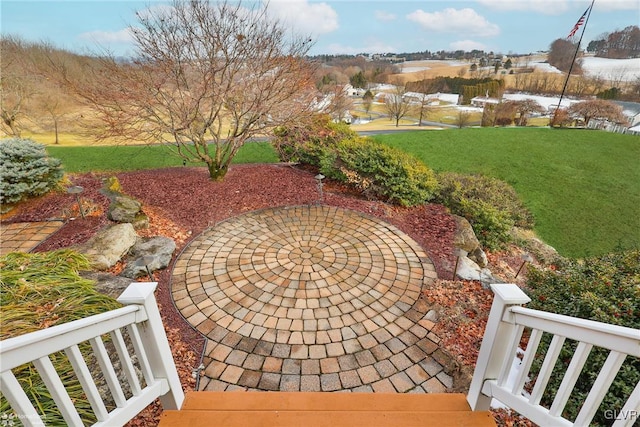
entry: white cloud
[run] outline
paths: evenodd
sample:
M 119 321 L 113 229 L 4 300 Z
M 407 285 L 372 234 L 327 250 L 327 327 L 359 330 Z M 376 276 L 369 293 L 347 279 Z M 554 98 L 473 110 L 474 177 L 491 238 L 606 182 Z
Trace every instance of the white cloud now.
M 487 50 L 487 46 L 477 41 L 471 40 L 463 40 L 450 43 L 450 48 L 454 50 L 462 50 L 466 51 L 479 50 Z
M 416 22 L 425 30 L 446 33 L 461 33 L 469 35 L 486 37 L 491 36 L 497 36 L 500 32 L 500 28 L 495 24 L 488 21 L 472 9 L 468 8 L 461 9 L 447 8 L 442 11 L 430 13 L 419 9 L 407 15 L 408 20 Z
M 604 12 L 616 10 L 633 10 L 637 14 L 640 9 L 640 0 L 599 0 L 594 4 L 594 9 Z
M 315 35 L 332 32 L 338 29 L 338 14 L 331 6 L 326 3 L 309 3 L 308 0 L 273 0 L 269 2 L 268 10 L 271 15 L 281 20 L 286 24 L 292 26 L 297 32 L 308 33 Z
M 380 10 L 376 10 L 375 13 L 375 18 L 376 20 L 386 22 L 396 20 L 397 16 L 395 14 L 385 11 Z
M 576 9 L 586 9 L 591 2 L 587 0 L 476 0 L 478 3 L 496 10 L 509 11 L 532 11 L 549 15 L 557 15 L 566 12 L 572 7 Z M 631 10 L 638 11 L 640 8 L 640 0 L 598 0 L 593 8 L 603 12 L 618 10 Z
M 119 43 L 133 43 L 133 37 L 130 29 L 123 29 L 118 31 L 96 31 L 86 32 L 79 35 L 80 39 L 89 41 L 104 45 L 108 44 Z
M 511 11 L 515 10 L 522 11 L 533 11 L 545 14 L 554 15 L 562 13 L 568 9 L 568 0 L 476 0 L 481 4 L 496 10 Z

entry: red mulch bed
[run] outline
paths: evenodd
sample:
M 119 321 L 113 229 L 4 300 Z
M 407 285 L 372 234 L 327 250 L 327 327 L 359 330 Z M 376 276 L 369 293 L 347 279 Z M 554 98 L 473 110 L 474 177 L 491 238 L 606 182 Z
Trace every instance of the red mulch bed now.
M 319 194 L 314 171 L 281 164 L 263 165 L 238 165 L 231 168 L 223 182 L 210 182 L 205 168 L 178 168 L 116 173 L 124 192 L 143 202 L 143 209 L 150 218 L 150 229 L 137 231 L 141 236 L 162 235 L 175 239 L 177 246 L 176 255 L 180 253 L 190 241 L 206 229 L 221 221 L 254 210 L 273 207 L 310 204 L 319 202 Z M 412 208 L 404 208 L 373 200 L 367 200 L 343 185 L 327 181 L 324 185 L 323 204 L 354 210 L 386 221 L 394 225 L 417 241 L 429 255 L 440 278 L 447 280 L 452 278 L 454 263 L 452 242 L 456 223 L 443 206 L 429 204 Z M 100 193 L 103 179 L 113 174 L 90 174 L 72 175 L 71 182 L 84 188 L 82 198 L 93 207 L 88 217 L 68 220 L 64 226 L 38 247 L 37 251 L 48 251 L 83 243 L 109 222 L 105 214 L 109 200 Z M 166 327 L 174 338 L 180 337 L 181 358 L 188 361 L 188 366 L 179 366 L 185 387 L 194 387 L 189 371 L 198 366 L 204 340 L 183 319 L 174 306 L 170 294 L 172 263 L 167 269 L 154 273 L 153 280 L 159 283 L 156 295 Z M 64 193 L 55 193 L 22 204 L 10 218 L 3 218 L 4 222 L 40 221 L 55 218 L 64 218 L 78 213 L 75 197 Z M 442 307 L 442 299 L 454 299 L 434 290 L 427 290 L 425 294 L 430 302 Z M 133 426 L 151 423 L 157 412 L 134 420 Z M 471 286 L 483 297 L 489 296 L 475 284 Z M 463 293 L 470 291 L 469 287 L 455 289 Z M 452 346 L 463 354 L 468 352 Z M 472 334 L 475 340 L 480 332 Z M 114 273 L 122 266 L 115 266 Z M 469 359 L 474 360 L 474 355 L 469 355 Z M 190 357 L 187 353 L 199 356 Z
M 313 171 L 278 164 L 274 165 L 240 165 L 231 167 L 223 182 L 210 182 L 205 168 L 175 168 L 117 173 L 123 191 L 143 202 L 143 210 L 151 217 L 151 228 L 138 234 L 151 235 L 165 235 L 177 241 L 177 254 L 199 233 L 221 221 L 254 210 L 272 207 L 310 204 L 319 202 L 319 194 Z M 325 204 L 354 210 L 388 221 L 415 239 L 427 251 L 440 277 L 451 277 L 454 263 L 452 245 L 455 223 L 443 206 L 427 205 L 411 208 L 404 208 L 373 200 L 365 200 L 342 185 L 326 182 L 323 193 Z M 111 175 L 90 173 L 72 176 L 72 183 L 84 187 L 82 198 L 95 204 L 97 216 L 89 216 L 69 221 L 57 232 L 39 246 L 37 251 L 48 251 L 83 243 L 109 222 L 104 214 L 108 205 L 108 199 L 100 193 L 103 179 Z M 39 221 L 62 217 L 65 210 L 70 211 L 75 202 L 75 197 L 64 193 L 54 193 L 23 205 L 6 222 Z M 169 323 L 177 325 L 184 323 L 178 313 L 172 314 L 167 307 L 172 307 L 169 289 L 171 267 L 154 275 L 154 279 L 159 282 L 158 301 L 165 309 L 163 314 Z

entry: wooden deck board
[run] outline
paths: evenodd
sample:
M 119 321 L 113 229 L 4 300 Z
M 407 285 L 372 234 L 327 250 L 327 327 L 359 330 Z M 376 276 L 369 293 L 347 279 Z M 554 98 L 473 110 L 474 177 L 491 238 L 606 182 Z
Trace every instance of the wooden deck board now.
M 288 427 L 352 427 L 365 426 L 386 427 L 417 426 L 460 427 L 464 426 L 473 427 L 496 426 L 489 412 L 464 412 L 460 411 L 446 412 L 418 412 L 352 411 L 200 411 L 166 411 L 161 415 L 160 427 L 211 427 L 215 426 L 234 427 L 265 427 L 269 426 Z
M 208 427 L 212 426 L 231 427 L 264 427 L 268 426 L 289 427 L 355 427 L 362 426 L 389 427 L 418 426 L 458 427 L 462 426 L 475 427 L 495 427 L 495 421 L 489 412 L 472 412 L 463 394 L 333 393 L 281 392 L 192 392 L 188 393 L 181 411 L 164 411 L 160 420 L 160 427 Z
M 386 393 L 352 393 L 346 399 L 345 394 L 338 393 L 292 392 L 207 392 L 187 393 L 182 410 L 224 410 L 228 411 L 239 410 L 279 410 L 320 411 L 324 410 L 341 411 L 413 411 L 417 412 L 426 411 L 470 411 L 465 394 L 408 394 Z

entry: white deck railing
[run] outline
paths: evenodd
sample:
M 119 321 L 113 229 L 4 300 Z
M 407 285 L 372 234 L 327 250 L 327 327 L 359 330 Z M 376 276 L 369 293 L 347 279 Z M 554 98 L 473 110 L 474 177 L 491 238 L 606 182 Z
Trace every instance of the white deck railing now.
M 549 313 L 520 307 L 531 300 L 516 285 L 508 284 L 491 285 L 495 295 L 467 400 L 473 410 L 488 410 L 492 397 L 541 426 L 589 426 L 606 394 L 627 356 L 640 358 L 640 330 Z M 572 421 L 562 417 L 563 412 L 586 361 L 593 347 L 605 348 L 609 353 L 576 418 Z M 578 342 L 575 351 L 549 409 L 539 404 L 566 339 Z M 606 409 L 605 417 L 612 421 L 614 427 L 631 426 L 640 420 L 640 380 L 629 396 L 618 396 L 628 400 L 621 410 Z M 530 370 L 535 357 L 542 357 L 538 352 L 543 333 L 552 334 L 552 338 L 530 393 L 523 392 L 530 375 Z M 512 373 L 514 362 L 525 328 L 531 333 L 517 373 Z
M 495 296 L 467 399 L 473 410 L 488 410 L 492 399 L 496 399 L 542 426 L 588 426 L 626 357 L 640 357 L 640 330 L 633 329 L 523 308 L 529 299 L 515 284 L 492 285 Z M 70 362 L 97 419 L 96 426 L 112 426 L 125 424 L 159 396 L 164 409 L 180 409 L 184 396 L 154 297 L 155 283 L 132 283 L 118 299 L 125 307 L 105 313 L 10 339 L 0 341 L 0 390 L 21 422 L 27 426 L 41 426 L 45 423 L 11 370 L 31 361 L 38 371 L 67 425 L 80 427 L 83 423 L 48 355 L 63 351 Z M 562 413 L 593 346 L 608 349 L 609 354 L 574 422 L 562 417 Z M 540 403 L 563 345 L 568 338 L 578 343 L 573 357 L 550 407 L 544 407 Z M 640 413 L 640 382 L 638 382 L 621 410 L 609 412 L 615 427 L 630 427 L 637 421 Z M 88 341 L 112 400 L 112 405 L 106 405 L 79 346 Z M 530 394 L 523 393 L 535 357 L 544 332 L 553 336 Z M 531 333 L 514 382 L 511 371 L 525 327 Z M 110 343 L 120 362 L 121 376 L 117 374 L 101 337 L 109 333 Z M 133 352 L 128 351 L 122 330 L 127 332 Z M 141 374 L 141 382 L 132 361 L 134 355 Z
M 117 299 L 126 307 L 20 336 L 0 341 L 0 390 L 9 403 L 18 420 L 27 426 L 44 426 L 44 421 L 19 383 L 12 370 L 26 363 L 32 362 L 68 426 L 83 426 L 82 420 L 48 355 L 62 351 L 66 355 L 98 421 L 94 426 L 110 426 L 123 425 L 159 397 L 164 409 L 179 409 L 184 399 L 184 395 L 154 296 L 157 283 L 132 283 Z M 96 383 L 78 344 L 89 343 L 115 408 L 105 403 Z M 118 376 L 101 336 L 110 335 L 110 343 L 115 349 L 123 375 Z M 129 351 L 123 336 L 125 330 L 133 350 L 132 355 Z M 136 368 L 141 372 L 141 382 Z

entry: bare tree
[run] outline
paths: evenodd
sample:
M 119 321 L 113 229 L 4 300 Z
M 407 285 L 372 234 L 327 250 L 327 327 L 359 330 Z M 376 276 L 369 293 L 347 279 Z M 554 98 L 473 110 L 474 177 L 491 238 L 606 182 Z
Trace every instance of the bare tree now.
M 387 112 L 392 119 L 395 120 L 395 126 L 398 127 L 399 126 L 399 122 L 409 111 L 411 106 L 409 102 L 405 99 L 404 95 L 406 92 L 404 86 L 397 85 L 395 91 L 391 93 L 386 94 L 385 99 L 385 107 Z
M 564 72 L 569 72 L 570 68 L 572 74 L 582 74 L 581 61 L 577 58 L 572 67 L 573 58 L 576 53 L 577 45 L 566 39 L 562 39 L 557 39 L 551 44 L 547 59 L 550 64 L 555 67 Z
M 323 87 L 323 95 L 325 102 L 324 102 L 320 112 L 329 115 L 334 120 L 340 122 L 344 120 L 349 114 L 354 105 L 353 100 L 349 97 L 344 85 L 333 85 Z
M 523 99 L 525 100 L 513 101 L 507 101 L 513 103 L 515 110 L 516 116 L 517 116 L 515 121 L 517 126 L 526 126 L 529 118 L 531 114 L 540 114 L 545 112 L 545 108 L 536 101 L 532 99 Z
M 458 128 L 462 128 L 467 126 L 470 124 L 471 120 L 471 113 L 468 111 L 463 110 L 459 110 L 457 114 L 454 119 L 454 123 Z
M 428 115 L 431 110 L 430 105 L 431 99 L 424 94 L 420 94 L 417 100 L 412 105 L 415 112 L 418 117 L 418 126 L 422 126 L 423 119 Z
M 591 95 L 595 95 L 603 90 L 606 84 L 606 80 L 602 74 L 600 73 L 597 74 L 589 77 L 589 85 L 591 88 Z
M 603 119 L 611 122 L 620 123 L 626 123 L 627 120 L 623 113 L 622 107 L 610 101 L 599 99 L 594 99 L 573 104 L 569 107 L 568 111 L 571 115 L 579 117 L 584 121 L 584 126 L 588 126 L 591 119 Z
M 371 115 L 370 112 L 373 105 L 374 96 L 372 92 L 368 89 L 363 96 L 362 103 L 362 105 L 365 111 L 369 116 L 369 119 L 371 119 Z
M 569 84 L 568 91 L 576 96 L 580 97 L 584 96 L 589 89 L 590 85 L 592 81 L 591 79 L 582 75 L 583 76 L 575 76 L 569 80 Z
M 281 22 L 269 18 L 266 7 L 256 3 L 249 9 L 240 2 L 209 2 L 194 0 L 175 0 L 169 8 L 155 8 L 138 13 L 139 25 L 131 29 L 137 48 L 137 58 L 124 64 L 110 56 L 102 59 L 99 66 L 86 67 L 83 80 L 64 79 L 97 113 L 103 124 L 98 136 L 142 139 L 148 142 L 166 142 L 172 144 L 176 153 L 187 161 L 206 163 L 212 180 L 223 179 L 235 154 L 250 138 L 265 135 L 280 125 L 301 120 L 309 115 L 315 93 L 312 64 L 304 59 L 312 44 L 310 39 L 292 36 Z
M 15 38 L 3 36 L 0 40 L 0 52 L 2 67 L 0 73 L 0 128 L 5 134 L 19 137 L 22 129 L 21 119 L 25 114 L 26 107 L 29 101 L 35 93 L 34 85 L 31 77 L 24 72 L 27 62 L 23 54 L 25 47 L 22 41 Z
M 73 105 L 69 99 L 62 93 L 50 93 L 48 94 L 42 94 L 36 97 L 36 101 L 39 106 L 39 109 L 45 112 L 50 122 L 49 124 L 53 127 L 55 138 L 54 143 L 59 145 L 59 131 L 65 117 L 73 112 Z M 37 121 L 41 121 L 40 117 Z

